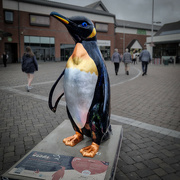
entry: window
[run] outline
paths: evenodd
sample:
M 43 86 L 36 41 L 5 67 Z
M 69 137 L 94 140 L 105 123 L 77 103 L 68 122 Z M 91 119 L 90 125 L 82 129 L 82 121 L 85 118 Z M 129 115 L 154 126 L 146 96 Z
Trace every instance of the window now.
M 10 23 L 14 22 L 13 21 L 13 12 L 11 11 L 5 11 L 4 18 L 5 16 L 5 22 Z
M 96 30 L 100 32 L 108 32 L 108 24 L 100 23 L 95 23 Z
M 30 17 L 30 23 L 31 25 L 42 26 L 49 26 L 50 25 L 50 21 L 49 16 L 35 15 L 31 14 Z
M 61 61 L 67 61 L 72 54 L 75 46 L 74 44 L 60 44 L 61 56 Z
M 32 36 L 24 36 L 24 39 L 25 47 L 27 46 L 31 46 L 31 47 L 33 51 L 36 56 L 37 60 L 52 61 L 56 60 L 55 59 L 55 38 L 53 37 L 48 37 Z

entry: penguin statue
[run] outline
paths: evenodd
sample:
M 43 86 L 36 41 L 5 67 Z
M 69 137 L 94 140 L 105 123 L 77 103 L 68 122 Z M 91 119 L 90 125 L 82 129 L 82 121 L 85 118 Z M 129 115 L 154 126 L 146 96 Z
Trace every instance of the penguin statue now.
M 68 146 L 74 146 L 83 140 L 83 135 L 85 135 L 92 138 L 92 143 L 91 145 L 80 150 L 83 156 L 90 157 L 94 157 L 98 151 L 100 143 L 104 140 L 107 140 L 111 131 L 110 118 L 110 86 L 109 79 L 106 67 L 101 53 L 97 45 L 96 30 L 93 24 L 90 20 L 85 17 L 81 16 L 76 16 L 69 18 L 67 18 L 55 12 L 49 14 L 64 24 L 75 42 L 75 47 L 73 53 L 69 58 L 67 62 L 66 66 L 64 70 L 53 86 L 49 94 L 49 107 L 55 113 L 58 103 L 63 95 L 65 95 L 67 113 L 73 127 L 75 131 L 75 135 L 66 138 L 62 141 Z M 57 89 L 58 85 L 63 78 L 63 91 L 62 93 Z M 59 93 L 57 97 L 57 92 Z

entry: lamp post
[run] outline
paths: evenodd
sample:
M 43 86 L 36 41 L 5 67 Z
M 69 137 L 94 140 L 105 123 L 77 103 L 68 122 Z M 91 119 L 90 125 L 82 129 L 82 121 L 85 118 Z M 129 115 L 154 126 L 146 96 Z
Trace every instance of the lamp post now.
M 152 0 L 152 22 L 151 35 L 151 54 L 153 60 L 153 31 L 154 17 L 154 0 Z
M 123 22 L 123 55 L 125 51 L 125 22 Z
M 123 40 L 123 47 L 121 48 L 123 48 L 122 52 L 124 55 L 125 49 L 125 23 L 123 19 L 123 38 L 119 38 Z
M 154 28 L 153 26 L 156 22 L 156 24 L 160 24 L 162 22 L 158 21 L 154 21 L 154 0 L 152 0 L 152 22 L 151 35 L 151 55 L 153 60 L 153 49 L 154 45 L 153 40 L 153 34 Z

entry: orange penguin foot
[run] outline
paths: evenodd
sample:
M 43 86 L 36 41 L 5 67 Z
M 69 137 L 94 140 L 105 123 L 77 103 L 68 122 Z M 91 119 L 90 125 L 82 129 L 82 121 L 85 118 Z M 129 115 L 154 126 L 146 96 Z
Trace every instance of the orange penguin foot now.
M 83 140 L 83 135 L 78 132 L 77 131 L 75 135 L 62 139 L 64 140 L 62 141 L 66 144 L 64 145 L 71 146 L 73 147 L 74 146 Z
M 93 143 L 89 146 L 83 148 L 79 151 L 81 152 L 83 156 L 88 157 L 92 157 L 93 158 L 95 156 L 99 149 L 99 145 L 93 142 L 91 142 Z

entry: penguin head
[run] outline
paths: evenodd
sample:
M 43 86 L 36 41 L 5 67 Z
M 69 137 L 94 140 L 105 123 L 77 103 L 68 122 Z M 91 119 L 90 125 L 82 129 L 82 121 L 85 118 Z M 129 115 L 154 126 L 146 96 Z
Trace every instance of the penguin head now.
M 61 15 L 56 12 L 51 12 L 51 14 L 50 15 L 54 17 L 59 20 L 59 21 L 65 25 L 72 37 L 76 43 L 84 41 L 96 41 L 96 30 L 92 21 L 87 18 L 83 16 L 75 16 L 68 18 L 65 17 Z

